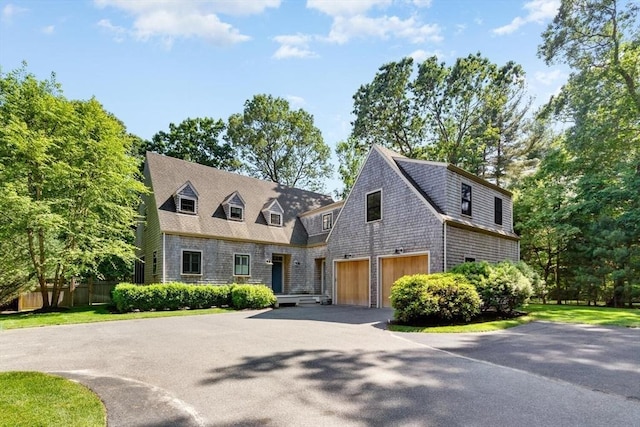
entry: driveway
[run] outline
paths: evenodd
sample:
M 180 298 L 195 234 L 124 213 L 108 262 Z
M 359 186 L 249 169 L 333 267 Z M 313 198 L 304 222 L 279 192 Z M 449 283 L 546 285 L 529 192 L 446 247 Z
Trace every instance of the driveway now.
M 509 425 L 514 426 L 637 426 L 640 419 L 638 329 L 592 328 L 536 323 L 495 334 L 433 335 L 392 333 L 384 330 L 384 322 L 392 315 L 390 310 L 329 306 L 309 306 L 213 315 L 137 320 L 4 331 L 0 331 L 0 370 L 46 370 L 74 378 L 94 388 L 106 402 L 110 426 L 215 425 L 334 426 L 396 425 L 473 426 Z

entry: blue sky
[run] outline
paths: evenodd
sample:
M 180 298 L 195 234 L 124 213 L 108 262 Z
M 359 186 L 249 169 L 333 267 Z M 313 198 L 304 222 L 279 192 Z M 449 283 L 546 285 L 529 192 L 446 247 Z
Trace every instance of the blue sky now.
M 522 65 L 527 73 L 528 88 L 537 105 L 545 102 L 567 80 L 567 68 L 547 66 L 535 56 L 542 32 L 558 10 L 559 0 L 200 0 L 36 0 L 32 1 L 4 0 L 0 2 L 0 64 L 3 72 L 18 68 L 23 60 L 27 61 L 29 71 L 43 79 L 55 72 L 66 96 L 72 99 L 87 99 L 94 96 L 126 125 L 129 131 L 145 139 L 188 117 L 209 117 L 227 119 L 231 114 L 242 112 L 245 101 L 260 93 L 287 98 L 293 108 L 302 108 L 311 113 L 325 140 L 331 147 L 348 136 L 353 106 L 352 97 L 360 85 L 370 82 L 381 65 L 410 55 L 418 61 L 434 54 L 450 65 L 458 57 L 478 52 L 500 65 L 512 60 Z M 338 180 L 327 181 L 327 192 L 341 187 Z

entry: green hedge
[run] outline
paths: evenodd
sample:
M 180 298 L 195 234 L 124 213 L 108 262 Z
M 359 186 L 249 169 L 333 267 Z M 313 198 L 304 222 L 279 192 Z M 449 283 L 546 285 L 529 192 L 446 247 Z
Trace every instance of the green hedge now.
M 482 311 L 494 310 L 500 313 L 511 313 L 520 306 L 526 303 L 532 294 L 532 278 L 527 277 L 523 272 L 534 274 L 532 270 L 526 269 L 526 265 L 505 261 L 495 264 L 491 264 L 485 261 L 460 264 L 452 269 L 451 273 L 462 274 L 475 287 L 482 300 Z
M 456 321 L 468 321 L 479 313 L 481 301 L 475 288 L 463 276 L 449 273 L 430 274 L 420 274 L 409 276 L 405 276 L 399 279 L 392 285 L 390 298 L 392 306 L 395 310 L 395 319 L 404 323 L 418 323 L 433 320 Z
M 184 308 L 197 309 L 229 306 L 237 309 L 252 308 L 262 308 L 271 306 L 276 303 L 276 298 L 271 289 L 263 285 L 191 285 L 180 283 L 174 283 L 143 285 L 138 285 L 127 283 L 120 283 L 113 289 L 112 297 L 118 311 L 125 312 L 136 310 L 144 311 L 159 310 L 175 310 Z

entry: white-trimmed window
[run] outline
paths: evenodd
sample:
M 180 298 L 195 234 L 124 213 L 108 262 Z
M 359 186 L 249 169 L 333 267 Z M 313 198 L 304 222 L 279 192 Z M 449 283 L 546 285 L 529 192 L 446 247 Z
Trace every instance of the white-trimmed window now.
M 202 252 L 193 250 L 182 250 L 182 275 L 202 275 Z
M 366 194 L 366 222 L 372 222 L 377 221 L 382 219 L 381 191 L 382 190 L 378 190 Z
M 246 254 L 234 254 L 234 276 L 250 276 L 250 255 Z
M 494 200 L 494 223 L 498 225 L 502 225 L 503 223 L 503 203 L 501 198 L 499 197 L 495 197 Z
M 333 213 L 331 212 L 322 215 L 322 230 L 325 231 L 331 230 L 331 229 L 333 225 Z
M 178 212 L 183 213 L 193 214 L 197 213 L 197 200 L 193 198 L 181 196 L 178 196 L 178 204 L 177 208 Z
M 461 183 L 461 212 L 463 215 L 472 216 L 472 187 L 465 183 Z
M 278 213 L 271 212 L 270 215 L 270 225 L 278 226 L 282 226 L 282 215 Z
M 243 207 L 239 206 L 231 205 L 229 207 L 229 218 L 233 220 L 239 221 L 243 221 L 244 217 L 244 211 Z

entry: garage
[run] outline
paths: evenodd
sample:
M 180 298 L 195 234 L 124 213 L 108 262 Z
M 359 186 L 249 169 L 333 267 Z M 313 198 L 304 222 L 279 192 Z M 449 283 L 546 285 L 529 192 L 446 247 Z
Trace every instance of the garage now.
M 349 305 L 370 306 L 369 287 L 369 259 L 362 260 L 340 261 L 336 263 L 336 304 Z
M 428 274 L 429 270 L 429 258 L 428 254 L 422 254 L 420 255 L 415 255 L 399 256 L 380 258 L 381 277 L 382 297 L 382 307 L 390 307 L 390 292 L 392 284 L 399 278 L 406 275 L 419 274 Z

